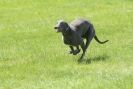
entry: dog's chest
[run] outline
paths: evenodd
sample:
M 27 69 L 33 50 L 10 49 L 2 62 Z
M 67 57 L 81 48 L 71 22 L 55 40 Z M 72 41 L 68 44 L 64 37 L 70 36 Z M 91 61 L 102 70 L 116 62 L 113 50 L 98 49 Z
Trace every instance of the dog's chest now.
M 71 35 L 69 36 L 64 36 L 62 37 L 64 44 L 69 45 L 76 46 L 81 44 L 82 40 L 82 38 L 78 36 L 73 35 L 75 36 Z

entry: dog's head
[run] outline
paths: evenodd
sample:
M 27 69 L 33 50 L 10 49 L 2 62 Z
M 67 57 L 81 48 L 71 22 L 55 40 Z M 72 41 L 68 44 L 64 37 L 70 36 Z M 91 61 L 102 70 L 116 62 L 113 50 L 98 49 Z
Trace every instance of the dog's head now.
M 68 23 L 62 20 L 58 20 L 60 21 L 57 21 L 57 23 L 55 27 L 53 28 L 56 29 L 56 32 L 66 32 L 66 31 L 69 27 Z

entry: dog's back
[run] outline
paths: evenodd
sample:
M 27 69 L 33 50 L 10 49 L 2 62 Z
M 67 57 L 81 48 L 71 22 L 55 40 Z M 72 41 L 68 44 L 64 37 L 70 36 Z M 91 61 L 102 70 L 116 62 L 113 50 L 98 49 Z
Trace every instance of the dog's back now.
M 80 35 L 84 35 L 87 31 L 91 24 L 88 20 L 82 19 L 77 19 L 73 21 L 69 24 L 71 25 L 76 28 L 74 30 L 78 31 L 79 34 L 80 32 Z

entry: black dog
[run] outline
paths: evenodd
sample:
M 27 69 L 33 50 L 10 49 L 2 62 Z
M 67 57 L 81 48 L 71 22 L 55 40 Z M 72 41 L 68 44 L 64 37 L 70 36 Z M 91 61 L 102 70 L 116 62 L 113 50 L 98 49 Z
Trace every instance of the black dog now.
M 93 38 L 94 37 L 97 42 L 101 44 L 105 43 L 109 40 L 107 40 L 103 42 L 100 41 L 97 37 L 95 33 L 95 28 L 94 30 L 93 23 L 92 25 L 89 21 L 82 19 L 77 19 L 73 21 L 69 24 L 67 22 L 60 20 L 54 28 L 54 30 L 55 28 L 57 32 L 61 32 L 63 36 L 63 40 L 66 45 L 69 45 L 70 49 L 71 49 L 70 54 L 76 55 L 77 54 L 80 52 L 79 45 L 81 46 L 83 52 L 80 58 L 81 60 L 85 54 L 86 50 L 88 47 L 90 43 Z M 86 39 L 86 43 L 84 45 L 84 39 Z M 74 50 L 73 46 L 74 48 L 74 46 L 78 49 Z

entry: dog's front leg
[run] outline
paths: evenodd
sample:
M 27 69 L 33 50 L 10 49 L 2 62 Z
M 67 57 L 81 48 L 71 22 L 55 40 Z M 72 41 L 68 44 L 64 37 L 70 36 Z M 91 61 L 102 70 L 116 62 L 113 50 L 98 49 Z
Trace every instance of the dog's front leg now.
M 70 49 L 69 54 L 73 54 L 74 53 L 74 49 L 73 46 L 69 46 L 71 50 Z
M 73 46 L 69 46 L 71 50 L 70 52 L 69 50 L 69 54 L 71 54 L 75 55 L 79 53 L 80 51 L 79 46 L 76 46 L 76 48 L 78 49 L 74 50 Z
M 76 50 L 74 50 L 74 54 L 72 55 L 77 55 L 80 51 L 79 46 L 76 46 Z

